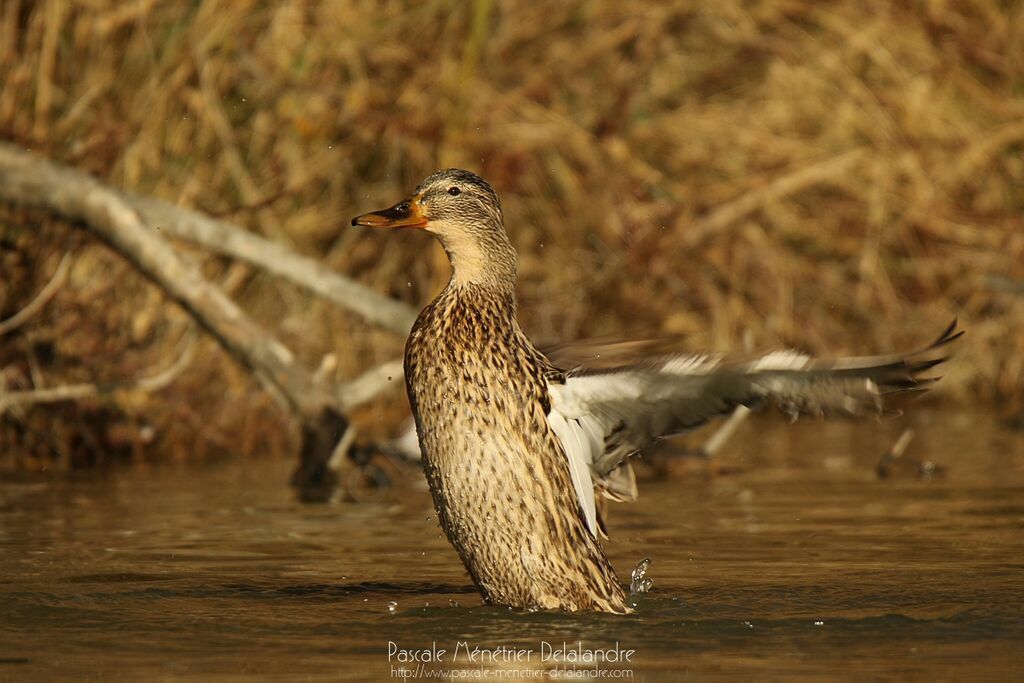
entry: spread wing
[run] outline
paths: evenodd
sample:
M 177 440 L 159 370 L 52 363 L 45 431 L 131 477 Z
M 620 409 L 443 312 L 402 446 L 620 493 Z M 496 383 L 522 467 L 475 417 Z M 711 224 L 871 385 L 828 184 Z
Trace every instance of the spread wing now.
M 564 384 L 550 382 L 551 411 L 547 419 L 565 449 L 579 500 L 590 529 L 596 536 L 598 528 L 594 485 L 607 497 L 622 499 L 635 498 L 635 486 L 627 458 L 657 438 L 692 429 L 716 417 L 726 415 L 740 405 L 754 408 L 770 403 L 795 417 L 801 414 L 822 415 L 841 413 L 857 415 L 882 412 L 884 398 L 891 393 L 924 390 L 937 379 L 922 375 L 947 359 L 947 345 L 962 335 L 955 320 L 932 345 L 913 353 L 878 356 L 818 359 L 797 351 L 780 351 L 754 356 L 738 357 L 716 354 L 694 355 L 668 354 L 628 365 L 596 369 L 578 368 L 568 373 Z

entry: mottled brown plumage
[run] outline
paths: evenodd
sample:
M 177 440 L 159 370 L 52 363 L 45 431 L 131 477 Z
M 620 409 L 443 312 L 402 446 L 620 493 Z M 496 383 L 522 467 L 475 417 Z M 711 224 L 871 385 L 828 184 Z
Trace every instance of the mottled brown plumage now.
M 597 538 L 589 530 L 578 503 L 566 456 L 545 417 L 550 409 L 547 385 L 564 379 L 522 332 L 517 320 L 515 294 L 516 254 L 504 231 L 499 200 L 485 181 L 467 172 L 451 170 L 437 173 L 424 181 L 410 199 L 378 215 L 391 225 L 425 227 L 438 237 L 450 258 L 454 272 L 445 290 L 419 315 L 406 345 L 405 374 L 427 478 L 441 525 L 486 602 L 531 608 L 628 612 L 625 594 Z M 376 218 L 354 220 L 358 224 L 381 225 Z
M 545 418 L 550 409 L 546 383 L 563 378 L 532 345 L 516 323 L 513 293 L 473 283 L 453 283 L 420 315 L 407 344 L 405 365 L 408 388 L 424 457 L 424 467 L 441 524 L 485 599 L 492 603 L 549 609 L 627 612 L 626 598 L 606 555 L 581 516 L 565 455 Z
M 821 360 L 791 350 L 738 359 L 718 354 L 688 355 L 663 351 L 657 343 L 639 342 L 618 347 L 643 357 L 628 361 L 605 346 L 591 345 L 580 354 L 561 349 L 563 357 L 605 356 L 603 362 L 564 370 L 557 368 L 527 338 L 516 320 L 516 254 L 505 232 L 499 200 L 487 182 L 469 172 L 449 168 L 427 178 L 409 199 L 386 210 L 358 216 L 352 224 L 376 227 L 415 227 L 433 233 L 445 248 L 454 269 L 447 287 L 418 317 L 406 346 L 405 373 L 425 470 L 441 526 L 487 602 L 528 608 L 630 612 L 623 589 L 598 539 L 603 526 L 595 496 L 615 500 L 635 499 L 636 485 L 627 459 L 654 438 L 691 428 L 741 405 L 772 403 L 792 413 L 861 412 L 880 409 L 884 394 L 928 386 L 920 374 L 945 359 L 940 350 L 957 336 L 954 323 L 930 348 L 907 355 Z

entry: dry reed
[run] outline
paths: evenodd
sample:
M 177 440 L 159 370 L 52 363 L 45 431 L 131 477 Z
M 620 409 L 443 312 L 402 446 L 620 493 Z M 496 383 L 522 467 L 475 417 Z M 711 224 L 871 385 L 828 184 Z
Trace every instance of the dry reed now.
M 1019 3 L 791 1 L 696 3 L 596 2 L 281 2 L 9 1 L 0 8 L 0 136 L 96 174 L 114 184 L 224 216 L 308 254 L 394 297 L 419 305 L 439 288 L 448 274 L 443 254 L 421 235 L 373 234 L 345 227 L 353 214 L 394 202 L 435 168 L 457 164 L 483 173 L 499 190 L 521 259 L 522 320 L 536 338 L 554 340 L 599 335 L 685 334 L 694 349 L 793 344 L 821 354 L 886 350 L 922 343 L 957 314 L 969 333 L 940 390 L 950 400 L 1008 400 L 1019 407 L 1024 366 L 1024 297 L 990 281 L 1024 282 L 1024 11 Z M 169 354 L 186 320 L 104 248 L 38 215 L 5 209 L 0 216 L 0 320 L 18 311 L 46 283 L 64 252 L 74 254 L 69 283 L 31 324 L 0 340 L 0 366 L 8 386 L 106 380 L 137 372 Z M 195 459 L 227 452 L 288 451 L 285 423 L 254 385 L 207 341 L 177 385 L 160 394 L 42 409 L 2 418 L 0 445 L 15 446 L 21 466 L 41 467 L 55 451 L 69 465 L 118 449 L 120 429 L 130 452 L 141 453 L 138 434 L 157 435 L 156 457 Z M 337 371 L 342 377 L 399 355 L 402 342 L 262 274 L 207 256 L 206 271 L 315 367 L 323 355 L 344 347 Z M 402 397 L 389 396 L 356 416 L 367 431 L 385 430 L 402 411 Z

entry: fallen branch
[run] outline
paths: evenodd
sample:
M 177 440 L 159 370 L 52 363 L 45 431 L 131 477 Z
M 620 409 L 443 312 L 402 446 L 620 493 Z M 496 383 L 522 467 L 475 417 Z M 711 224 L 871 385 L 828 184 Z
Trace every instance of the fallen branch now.
M 158 199 L 125 193 L 125 200 L 138 210 L 147 224 L 174 237 L 194 243 L 217 253 L 248 262 L 304 288 L 359 316 L 368 322 L 402 335 L 407 335 L 418 313 L 411 306 L 382 295 L 354 281 L 342 276 L 313 259 L 295 253 L 230 223 L 205 216 L 199 213 Z
M 714 457 L 742 424 L 747 420 L 752 413 L 751 409 L 740 404 L 733 412 L 730 416 L 712 435 L 700 449 L 701 454 L 708 458 Z
M 293 480 L 300 486 L 320 485 L 331 476 L 325 466 L 348 427 L 337 396 L 317 382 L 286 347 L 248 318 L 242 310 L 219 289 L 204 279 L 195 264 L 176 251 L 157 231 L 146 225 L 140 214 L 117 192 L 84 173 L 58 165 L 9 145 L 0 145 L 0 199 L 53 212 L 87 229 L 105 241 L 181 306 L 233 356 L 253 373 L 266 388 L 286 405 L 302 424 L 302 449 L 299 468 Z
M 879 478 L 886 478 L 911 475 L 921 479 L 927 479 L 945 475 L 946 468 L 931 461 L 913 457 L 906 457 L 905 454 L 915 435 L 913 428 L 906 428 L 886 454 L 881 458 L 876 466 L 876 473 Z
M 907 428 L 902 433 L 890 450 L 887 457 L 894 460 L 901 458 L 909 446 L 915 435 L 915 431 L 911 428 Z
M 382 364 L 367 371 L 357 378 L 343 385 L 338 392 L 339 401 L 343 409 L 350 410 L 370 400 L 387 388 L 403 382 L 404 374 L 403 362 L 400 358 Z
M 159 391 L 167 386 L 183 372 L 191 362 L 194 355 L 194 336 L 188 342 L 185 349 L 176 360 L 163 369 L 151 375 L 144 376 L 134 380 L 103 385 L 88 383 L 14 391 L 5 391 L 0 388 L 0 416 L 10 408 L 39 404 L 81 400 L 89 398 L 108 396 L 117 392 L 136 390 L 151 392 Z
M 45 307 L 63 285 L 70 268 L 70 254 L 64 254 L 53 276 L 32 301 L 22 309 L 9 318 L 0 323 L 0 336 L 3 336 L 17 329 Z

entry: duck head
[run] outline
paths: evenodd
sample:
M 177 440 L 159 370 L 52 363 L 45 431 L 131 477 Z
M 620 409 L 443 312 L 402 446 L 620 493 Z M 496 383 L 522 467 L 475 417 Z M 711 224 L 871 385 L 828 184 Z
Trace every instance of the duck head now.
M 516 254 L 505 232 L 500 202 L 495 192 L 485 180 L 471 172 L 459 169 L 447 169 L 436 172 L 425 179 L 409 197 L 389 208 L 360 215 L 352 220 L 352 225 L 377 228 L 406 228 L 423 230 L 434 235 L 446 250 L 453 269 L 453 281 L 481 284 L 513 284 L 516 276 Z

